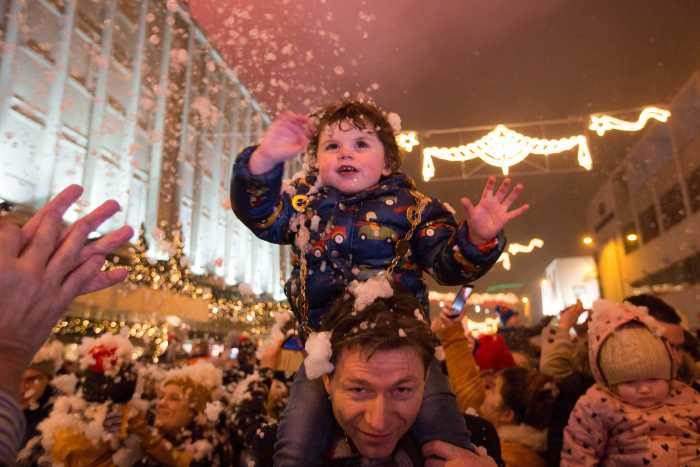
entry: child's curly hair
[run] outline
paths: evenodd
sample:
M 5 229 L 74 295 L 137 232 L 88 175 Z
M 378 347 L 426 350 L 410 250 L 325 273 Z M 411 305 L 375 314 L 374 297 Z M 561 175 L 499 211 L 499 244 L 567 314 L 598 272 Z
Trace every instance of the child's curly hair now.
M 320 136 L 324 129 L 333 124 L 345 122 L 350 122 L 355 129 L 374 131 L 383 145 L 385 153 L 385 166 L 393 173 L 399 171 L 402 160 L 402 154 L 398 146 L 395 133 L 384 112 L 374 103 L 350 99 L 346 99 L 330 105 L 310 115 L 317 123 L 314 133 L 308 145 L 307 153 L 313 165 L 316 164 Z

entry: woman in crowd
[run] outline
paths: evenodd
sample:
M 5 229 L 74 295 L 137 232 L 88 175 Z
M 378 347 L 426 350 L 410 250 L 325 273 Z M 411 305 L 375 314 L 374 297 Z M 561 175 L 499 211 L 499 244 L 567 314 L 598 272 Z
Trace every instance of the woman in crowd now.
M 200 362 L 194 365 L 170 370 L 164 378 L 160 395 L 155 406 L 155 416 L 151 422 L 142 412 L 129 421 L 127 430 L 129 434 L 138 438 L 143 455 L 136 465 L 145 466 L 163 465 L 180 467 L 197 466 L 225 466 L 232 465 L 232 457 L 227 437 L 223 427 L 223 404 L 215 399 L 214 395 L 222 385 L 222 376 L 221 371 L 208 362 Z
M 526 466 L 545 466 L 543 456 L 546 449 L 546 429 L 551 408 L 557 389 L 550 379 L 536 371 L 518 367 L 505 368 L 483 378 L 472 354 L 472 350 L 462 324 L 462 316 L 450 319 L 444 313 L 433 323 L 433 329 L 442 342 L 450 383 L 457 397 L 461 410 L 478 410 L 479 414 L 496 428 L 500 440 L 501 458 L 507 467 Z

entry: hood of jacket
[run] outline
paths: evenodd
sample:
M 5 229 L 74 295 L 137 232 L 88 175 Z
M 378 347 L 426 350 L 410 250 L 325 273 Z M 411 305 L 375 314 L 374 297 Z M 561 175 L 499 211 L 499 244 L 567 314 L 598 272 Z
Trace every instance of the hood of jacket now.
M 502 443 L 507 442 L 516 443 L 520 444 L 529 449 L 538 453 L 544 453 L 547 448 L 547 431 L 538 429 L 530 425 L 523 424 L 517 425 L 505 425 L 497 428 L 499 438 Z
M 633 305 L 627 302 L 618 303 L 603 299 L 594 302 L 591 319 L 588 330 L 588 352 L 590 368 L 597 383 L 604 387 L 608 387 L 599 364 L 599 356 L 604 342 L 612 333 L 628 323 L 637 322 L 648 329 L 655 335 L 661 339 L 669 355 L 672 366 L 672 374 L 676 375 L 677 367 L 672 348 L 664 336 L 664 329 L 648 312 L 647 308 Z

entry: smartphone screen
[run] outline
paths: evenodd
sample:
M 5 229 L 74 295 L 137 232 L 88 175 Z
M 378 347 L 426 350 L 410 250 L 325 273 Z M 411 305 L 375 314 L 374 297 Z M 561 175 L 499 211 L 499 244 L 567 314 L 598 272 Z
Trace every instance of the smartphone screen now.
M 473 290 L 473 285 L 465 285 L 458 291 L 452 304 L 450 310 L 448 314 L 451 317 L 455 317 L 459 315 L 463 309 L 467 302 L 467 301 Z

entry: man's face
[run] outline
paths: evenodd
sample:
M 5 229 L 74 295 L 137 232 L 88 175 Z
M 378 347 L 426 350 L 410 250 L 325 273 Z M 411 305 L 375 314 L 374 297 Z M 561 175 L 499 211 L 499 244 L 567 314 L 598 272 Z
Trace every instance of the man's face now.
M 382 175 L 390 175 L 390 170 L 386 167 L 384 146 L 375 132 L 368 130 L 359 130 L 350 122 L 345 121 L 338 124 L 333 124 L 325 128 L 320 135 L 317 153 L 317 158 L 320 178 L 323 185 L 333 187 L 345 194 L 354 194 L 362 191 L 378 183 Z
M 29 408 L 40 399 L 46 389 L 49 382 L 48 376 L 42 372 L 33 368 L 27 368 L 24 372 L 21 382 L 21 405 L 24 410 Z
M 398 442 L 414 423 L 422 402 L 425 382 L 425 367 L 418 352 L 411 347 L 403 347 L 398 349 L 378 351 L 369 359 L 357 348 L 346 349 L 341 353 L 332 377 L 324 377 L 324 383 L 331 398 L 334 415 L 338 423 L 354 444 L 362 456 L 368 459 L 385 459 L 391 456 Z

